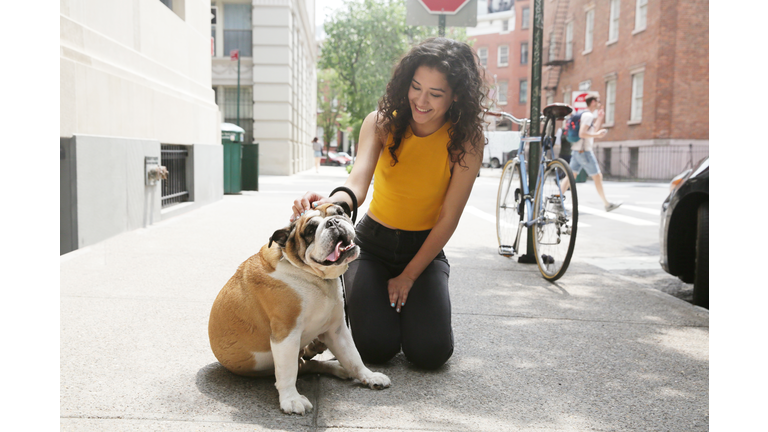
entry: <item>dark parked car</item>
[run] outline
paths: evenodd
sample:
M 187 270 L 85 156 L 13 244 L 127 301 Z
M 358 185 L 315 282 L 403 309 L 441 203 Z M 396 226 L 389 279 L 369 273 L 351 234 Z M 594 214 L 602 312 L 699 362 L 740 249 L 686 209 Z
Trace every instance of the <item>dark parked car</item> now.
M 684 282 L 694 284 L 693 304 L 708 308 L 709 286 L 709 211 L 709 161 L 706 157 L 696 168 L 687 170 L 673 180 L 670 187 L 671 192 L 662 205 L 660 232 L 660 264 L 665 271 L 680 278 Z
M 324 165 L 345 166 L 351 163 L 351 158 L 344 153 L 342 154 L 334 152 L 329 152 L 328 155 L 323 155 L 320 161 L 321 164 Z

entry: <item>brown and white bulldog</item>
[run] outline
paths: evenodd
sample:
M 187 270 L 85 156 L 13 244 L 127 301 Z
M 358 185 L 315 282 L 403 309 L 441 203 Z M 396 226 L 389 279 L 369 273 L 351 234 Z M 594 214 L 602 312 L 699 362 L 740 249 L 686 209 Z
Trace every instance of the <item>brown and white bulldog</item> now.
M 352 222 L 339 205 L 325 204 L 309 211 L 285 228 L 275 231 L 267 245 L 240 265 L 236 272 L 221 290 L 213 305 L 209 322 L 209 338 L 214 355 L 223 366 L 235 374 L 250 376 L 275 375 L 281 410 L 285 412 L 303 414 L 313 408 L 309 400 L 296 390 L 297 373 L 330 373 L 343 379 L 356 378 L 369 387 L 379 389 L 391 386 L 387 375 L 372 372 L 364 365 L 345 324 L 341 283 L 339 278 L 347 269 L 349 263 L 359 256 L 359 247 L 353 243 L 355 234 Z M 327 347 L 338 360 L 324 361 L 310 360 L 313 355 Z

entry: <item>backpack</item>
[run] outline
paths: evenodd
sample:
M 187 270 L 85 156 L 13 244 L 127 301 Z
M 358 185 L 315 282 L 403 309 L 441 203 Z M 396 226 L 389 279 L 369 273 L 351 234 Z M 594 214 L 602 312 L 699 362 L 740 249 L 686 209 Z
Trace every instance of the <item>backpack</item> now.
M 572 143 L 578 142 L 581 138 L 579 137 L 580 125 L 581 116 L 583 112 L 571 115 L 565 123 L 563 134 L 563 138 Z

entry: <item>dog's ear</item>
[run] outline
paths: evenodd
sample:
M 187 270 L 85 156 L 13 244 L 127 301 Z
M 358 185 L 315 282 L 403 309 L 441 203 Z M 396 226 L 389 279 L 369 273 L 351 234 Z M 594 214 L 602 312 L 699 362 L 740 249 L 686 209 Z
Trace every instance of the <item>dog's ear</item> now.
M 275 231 L 271 237 L 270 236 L 268 247 L 271 247 L 272 242 L 277 243 L 281 248 L 285 248 L 291 232 L 292 232 L 292 226 Z
M 342 202 L 338 202 L 332 203 L 342 208 L 345 214 L 349 217 L 351 217 L 351 212 L 352 214 L 350 207 L 348 203 L 341 201 Z

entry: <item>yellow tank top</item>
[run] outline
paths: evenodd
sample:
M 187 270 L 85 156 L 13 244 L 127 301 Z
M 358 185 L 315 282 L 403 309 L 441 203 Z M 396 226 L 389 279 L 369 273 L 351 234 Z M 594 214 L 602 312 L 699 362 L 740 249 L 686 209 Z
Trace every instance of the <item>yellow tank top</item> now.
M 418 137 L 413 134 L 409 125 L 399 148 L 395 151 L 399 162 L 392 167 L 392 157 L 389 151 L 393 138 L 391 133 L 377 163 L 374 174 L 374 188 L 369 210 L 382 222 L 402 230 L 413 231 L 427 230 L 433 228 L 440 213 L 451 176 L 450 167 L 450 156 L 448 151 L 450 122 L 446 122 L 438 131 L 426 137 Z

